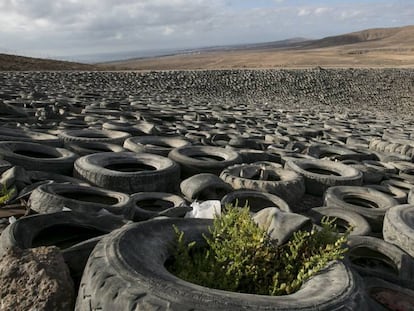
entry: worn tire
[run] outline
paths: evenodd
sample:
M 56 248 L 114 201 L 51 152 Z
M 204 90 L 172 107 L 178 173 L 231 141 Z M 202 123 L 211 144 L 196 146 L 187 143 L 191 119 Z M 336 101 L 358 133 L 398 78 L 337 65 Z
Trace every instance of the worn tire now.
M 142 153 L 140 152 L 156 154 L 167 157 L 169 153 L 172 149 L 192 145 L 189 141 L 180 137 L 173 137 L 151 136 L 143 136 L 139 137 L 131 137 L 125 140 L 123 147 L 133 152 Z
M 363 236 L 371 234 L 371 228 L 369 224 L 365 218 L 358 213 L 347 210 L 337 208 L 327 207 L 317 207 L 312 209 L 305 213 L 305 215 L 311 218 L 315 224 L 320 225 L 323 217 L 326 216 L 332 218 L 336 218 L 335 224 L 337 225 L 337 228 L 346 230 L 346 228 L 351 226 L 353 228 L 349 235 L 361 235 Z
M 176 162 L 180 165 L 183 178 L 186 178 L 199 173 L 210 173 L 218 175 L 220 174 L 222 170 L 231 165 L 236 164 L 241 162 L 241 156 L 236 152 L 225 148 L 208 146 L 183 146 L 185 147 L 175 148 L 169 153 L 168 157 Z
M 326 190 L 327 189 L 332 186 L 345 185 L 354 185 L 358 186 L 362 184 L 362 180 L 363 176 L 361 172 L 349 166 L 337 162 L 322 160 L 313 160 L 299 159 L 297 160 L 290 160 L 285 163 L 285 168 L 290 169 L 304 177 L 306 189 L 306 192 L 310 194 L 319 196 L 323 195 Z
M 404 204 L 395 206 L 389 209 L 386 214 L 384 219 L 383 232 L 384 240 L 395 245 L 396 245 L 405 251 L 413 257 L 414 257 L 414 204 Z
M 353 186 L 335 186 L 337 187 L 332 187 L 327 190 L 324 196 L 324 206 L 339 208 L 355 212 L 365 217 L 370 224 L 373 232 L 382 232 L 382 226 L 384 217 L 387 210 L 393 206 L 398 205 L 398 202 L 390 196 L 372 188 Z
M 17 141 L 4 141 L 0 143 L 0 157 L 14 165 L 18 165 L 28 170 L 39 170 L 49 172 L 67 174 L 71 174 L 75 160 L 79 157 L 76 154 L 66 149 L 47 146 L 42 144 Z
M 169 193 L 159 192 L 139 192 L 141 193 L 136 193 L 131 196 L 132 205 L 134 209 L 133 221 L 137 222 L 150 219 L 156 217 L 162 216 L 173 217 L 182 217 L 192 208 L 188 208 L 186 200 L 177 195 Z
M 305 193 L 305 186 L 303 177 L 293 171 L 280 168 L 278 164 L 275 166 L 268 164 L 254 164 L 237 164 L 224 169 L 220 175 L 220 178 L 237 190 L 239 189 L 260 191 L 270 193 L 278 196 L 292 206 L 302 198 Z M 268 175 L 269 179 L 261 179 L 256 175 L 261 175 L 262 173 Z M 244 170 L 248 170 L 252 173 L 244 178 Z M 249 176 L 253 174 L 256 176 Z
M 236 205 L 243 208 L 247 204 L 249 207 L 251 212 L 255 213 L 265 208 L 270 207 L 276 207 L 285 212 L 292 212 L 292 211 L 288 204 L 284 200 L 277 196 L 272 194 L 258 191 L 250 190 L 237 190 L 229 193 L 221 199 L 221 205 L 224 206 L 228 204 Z
M 233 187 L 221 179 L 216 175 L 208 173 L 200 173 L 192 176 L 186 179 L 181 182 L 180 187 L 182 193 L 187 199 L 191 201 L 198 200 L 202 201 L 209 200 L 219 200 L 229 192 L 233 191 Z
M 79 142 L 75 142 L 67 143 L 65 144 L 65 148 L 75 153 L 80 156 L 82 156 L 94 153 L 107 152 L 123 152 L 128 151 L 119 145 L 110 143 L 98 142 L 85 142 L 81 141 Z
M 131 194 L 132 193 L 148 191 L 149 192 L 177 192 L 180 179 L 180 173 L 178 165 L 170 159 L 157 155 L 144 153 L 122 152 L 120 153 L 98 153 L 85 156 L 78 159 L 75 163 L 74 176 L 85 180 L 94 185 L 111 190 L 123 192 Z
M 350 262 L 353 269 L 363 276 L 377 277 L 404 286 L 413 288 L 414 284 L 414 259 L 398 247 L 381 239 L 368 236 L 350 236 L 347 242 L 349 249 L 345 256 Z
M 137 223 L 125 226 L 102 239 L 96 246 L 89 259 L 82 278 L 75 309 L 78 311 L 99 309 L 104 310 L 208 310 L 238 310 L 367 310 L 362 284 L 362 280 L 341 262 L 334 262 L 327 268 L 306 282 L 299 291 L 290 295 L 276 297 L 236 293 L 212 289 L 186 282 L 176 277 L 166 270 L 164 263 L 171 255 L 176 240 L 173 225 L 185 233 L 186 240 L 202 242 L 202 234 L 208 234 L 208 227 L 212 221 L 188 219 L 163 220 Z
M 127 138 L 132 136 L 128 133 L 118 131 L 114 131 L 93 129 L 81 129 L 79 130 L 68 130 L 60 132 L 58 136 L 63 140 L 65 145 L 71 142 L 100 142 L 111 143 L 115 144 L 122 145 Z
M 32 192 L 28 201 L 28 204 L 31 209 L 39 213 L 52 213 L 60 211 L 65 207 L 70 209 L 75 212 L 85 214 L 94 214 L 99 213 L 103 209 L 115 215 L 123 215 L 126 219 L 131 219 L 133 215 L 133 209 L 132 202 L 129 195 L 119 192 L 112 191 L 94 187 L 80 185 L 52 183 L 40 185 Z

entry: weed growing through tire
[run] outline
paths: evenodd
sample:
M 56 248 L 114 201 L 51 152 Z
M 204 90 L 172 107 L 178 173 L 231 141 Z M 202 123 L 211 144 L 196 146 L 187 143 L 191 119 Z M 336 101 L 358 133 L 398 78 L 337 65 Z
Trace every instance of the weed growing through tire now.
M 297 231 L 285 245 L 277 246 L 265 230 L 259 227 L 250 216 L 248 207 L 238 208 L 227 206 L 222 216 L 215 218 L 209 236 L 203 236 L 208 246 L 200 247 L 194 241 L 187 244 L 183 232 L 174 227 L 177 237 L 177 245 L 174 255 L 174 260 L 167 268 L 170 272 L 187 281 L 211 288 L 244 293 L 267 295 L 288 295 L 298 290 L 304 282 L 322 269 L 331 261 L 341 259 L 347 250 L 345 246 L 350 229 L 343 235 L 338 234 L 334 223 L 335 219 L 329 218 L 323 218 L 321 228 L 314 227 L 310 232 L 304 231 Z
M 16 190 L 15 188 L 7 189 L 6 185 L 4 185 L 0 184 L 1 189 L 0 190 L 0 205 L 7 203 L 13 196 L 15 194 Z

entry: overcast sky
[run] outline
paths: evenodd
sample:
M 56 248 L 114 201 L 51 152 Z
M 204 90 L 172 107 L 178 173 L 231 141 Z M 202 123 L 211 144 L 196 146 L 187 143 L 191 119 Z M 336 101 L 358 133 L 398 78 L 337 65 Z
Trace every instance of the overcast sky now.
M 176 49 L 230 44 L 274 41 L 294 37 L 318 38 L 370 28 L 381 27 L 393 27 L 414 24 L 414 0 L 342 0 L 254 0 L 123 0 L 0 0 L 0 52 L 14 53 L 31 56 L 56 57 L 134 51 L 166 49 Z

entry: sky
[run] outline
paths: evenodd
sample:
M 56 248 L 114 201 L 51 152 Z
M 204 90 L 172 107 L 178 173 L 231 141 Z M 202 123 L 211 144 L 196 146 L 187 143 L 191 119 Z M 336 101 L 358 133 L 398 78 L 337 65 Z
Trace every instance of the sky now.
M 301 37 L 314 39 L 371 28 L 386 27 L 394 27 L 414 24 L 414 0 L 313 0 L 238 0 L 53 0 L 0 0 L 0 52 L 30 56 L 69 59 L 77 60 L 82 55 L 114 54 L 131 51 L 135 52 L 180 49 L 244 43 L 254 43 L 274 41 L 297 37 Z

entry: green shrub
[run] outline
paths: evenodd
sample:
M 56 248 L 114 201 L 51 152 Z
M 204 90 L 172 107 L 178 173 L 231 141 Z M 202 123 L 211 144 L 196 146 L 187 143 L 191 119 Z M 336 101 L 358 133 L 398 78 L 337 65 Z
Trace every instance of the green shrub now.
M 227 206 L 224 210 L 223 215 L 214 219 L 213 226 L 209 228 L 210 236 L 203 236 L 208 246 L 200 247 L 194 242 L 186 243 L 183 232 L 174 227 L 177 237 L 177 247 L 174 254 L 174 262 L 167 267 L 170 272 L 187 281 L 204 286 L 212 288 L 238 292 L 265 295 L 283 295 L 290 294 L 298 290 L 304 282 L 326 266 L 328 262 L 342 258 L 346 250 L 345 246 L 349 230 L 343 235 L 338 234 L 334 223 L 335 219 L 324 218 L 322 222 L 322 229 L 313 228 L 311 232 L 299 231 L 294 234 L 290 241 L 281 246 L 277 246 L 265 230 L 259 227 L 250 216 L 248 207 L 238 208 Z
M 6 189 L 8 188 L 4 185 L 0 184 L 1 185 L 0 194 L 0 205 L 7 203 L 14 195 L 16 191 L 16 190 L 14 187 L 10 189 Z

